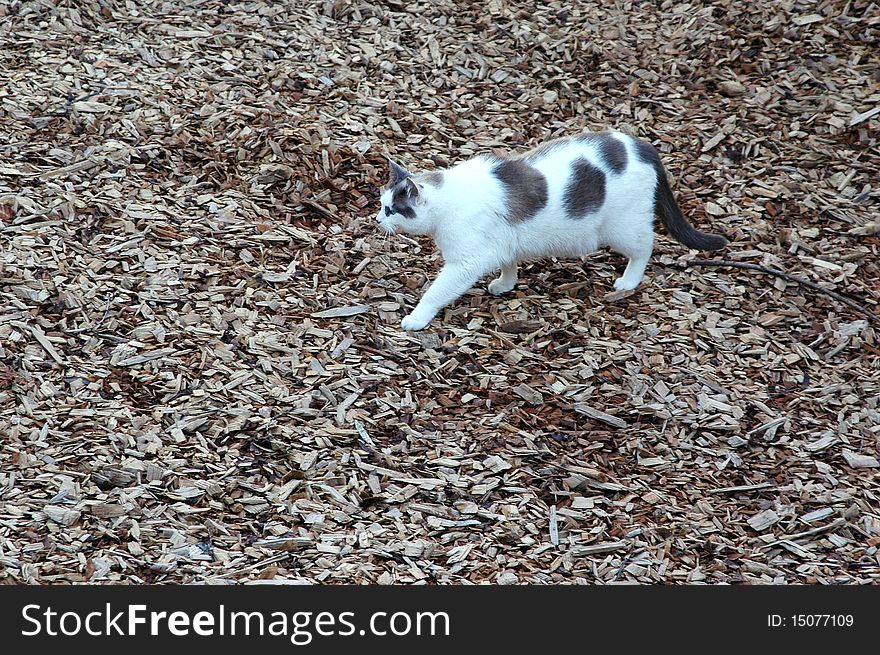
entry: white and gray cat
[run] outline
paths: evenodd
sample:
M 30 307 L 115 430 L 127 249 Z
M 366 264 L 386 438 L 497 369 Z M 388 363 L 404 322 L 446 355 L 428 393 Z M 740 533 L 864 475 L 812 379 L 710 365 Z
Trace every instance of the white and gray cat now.
M 654 245 L 653 216 L 658 214 L 671 236 L 690 248 L 702 250 L 722 249 L 728 242 L 724 237 L 700 232 L 688 223 L 674 199 L 658 151 L 646 142 L 618 132 L 600 132 L 554 140 L 515 158 L 481 155 L 441 171 L 413 174 L 389 160 L 392 177 L 381 195 L 381 209 L 376 219 L 387 233 L 402 232 L 432 236 L 443 255 L 444 265 L 413 311 L 400 324 L 406 331 L 425 328 L 439 311 L 468 290 L 483 276 L 499 269 L 501 275 L 487 286 L 496 295 L 512 290 L 517 282 L 517 263 L 547 257 L 581 257 L 605 245 L 629 258 L 623 275 L 613 283 L 617 291 L 635 289 L 641 281 Z

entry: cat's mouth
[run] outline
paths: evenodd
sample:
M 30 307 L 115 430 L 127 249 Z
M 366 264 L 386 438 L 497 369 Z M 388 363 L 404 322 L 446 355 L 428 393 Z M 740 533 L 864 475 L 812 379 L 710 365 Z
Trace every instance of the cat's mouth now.
M 387 224 L 383 222 L 380 222 L 380 226 L 384 233 L 388 235 L 392 235 L 396 233 L 393 225 Z

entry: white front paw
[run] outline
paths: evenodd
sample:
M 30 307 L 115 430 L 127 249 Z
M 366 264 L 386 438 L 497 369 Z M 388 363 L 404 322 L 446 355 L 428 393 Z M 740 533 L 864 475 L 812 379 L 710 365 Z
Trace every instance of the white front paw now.
M 417 331 L 426 327 L 434 316 L 428 316 L 415 311 L 407 316 L 401 321 L 401 326 L 404 330 L 411 331 Z
M 634 282 L 630 281 L 626 281 L 623 277 L 616 280 L 613 284 L 616 291 L 628 291 L 636 288 L 641 280 Z
M 489 283 L 488 290 L 492 295 L 500 295 L 509 292 L 515 287 L 516 281 L 509 281 L 498 278 Z

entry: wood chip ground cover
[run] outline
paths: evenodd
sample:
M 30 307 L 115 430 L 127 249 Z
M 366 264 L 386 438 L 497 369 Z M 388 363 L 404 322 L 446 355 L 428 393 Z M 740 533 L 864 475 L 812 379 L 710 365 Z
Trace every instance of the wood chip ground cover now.
M 6 583 L 650 583 L 877 583 L 880 578 L 880 345 L 878 339 L 880 20 L 871 2 L 678 3 L 518 2 L 148 2 L 38 0 L 0 4 L 0 573 Z M 625 297 L 608 296 L 621 259 L 605 251 L 579 261 L 548 261 L 525 266 L 515 292 L 497 299 L 475 288 L 422 333 L 404 334 L 398 325 L 440 263 L 430 242 L 381 236 L 373 222 L 387 154 L 415 169 L 431 169 L 483 151 L 521 149 L 573 131 L 610 127 L 645 137 L 661 149 L 683 209 L 695 224 L 725 233 L 733 241 L 722 257 L 781 270 L 852 299 L 867 315 L 798 283 L 745 268 L 686 266 L 696 254 L 661 236 L 644 285 Z

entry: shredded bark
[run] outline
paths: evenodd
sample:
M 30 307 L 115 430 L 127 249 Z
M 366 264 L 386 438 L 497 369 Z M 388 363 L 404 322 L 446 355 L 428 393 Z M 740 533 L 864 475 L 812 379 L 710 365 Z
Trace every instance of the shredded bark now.
M 705 267 L 724 266 L 757 271 L 772 275 L 790 282 L 803 285 L 829 296 L 837 301 L 847 305 L 868 318 L 871 322 L 880 323 L 880 316 L 869 310 L 856 302 L 806 279 L 790 275 L 777 269 L 757 264 L 727 260 L 717 260 L 696 259 L 687 261 L 687 266 L 701 266 Z
M 880 274 L 877 11 L 867 0 L 767 3 L 436 1 L 341 2 L 14 0 L 0 4 L 0 577 L 6 583 L 589 583 L 876 584 L 880 579 L 878 476 L 880 362 L 877 329 L 848 299 L 876 317 Z M 634 292 L 606 298 L 624 258 L 603 251 L 580 261 L 544 261 L 522 267 L 516 290 L 499 298 L 475 288 L 419 334 L 398 327 L 441 264 L 429 240 L 381 235 L 374 220 L 390 157 L 414 172 L 429 172 L 478 153 L 520 154 L 552 138 L 612 128 L 638 136 L 659 148 L 676 199 L 693 226 L 730 237 L 722 266 L 687 266 L 694 255 L 661 234 L 646 281 Z

